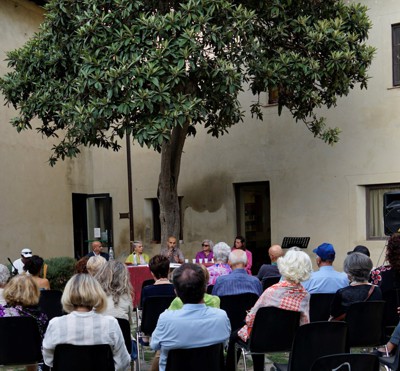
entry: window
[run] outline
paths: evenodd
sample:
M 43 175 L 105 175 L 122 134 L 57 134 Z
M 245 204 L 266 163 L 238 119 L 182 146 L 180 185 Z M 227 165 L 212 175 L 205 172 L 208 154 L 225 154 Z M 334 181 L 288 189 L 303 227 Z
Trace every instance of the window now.
M 392 45 L 393 77 L 393 85 L 395 86 L 399 86 L 400 84 L 400 24 L 394 24 L 396 25 L 392 25 Z
M 366 186 L 366 201 L 367 229 L 367 239 L 371 240 L 376 239 L 384 239 L 386 238 L 384 226 L 384 194 L 388 192 L 400 191 L 400 186 L 399 182 L 394 184 L 385 184 L 369 186 Z

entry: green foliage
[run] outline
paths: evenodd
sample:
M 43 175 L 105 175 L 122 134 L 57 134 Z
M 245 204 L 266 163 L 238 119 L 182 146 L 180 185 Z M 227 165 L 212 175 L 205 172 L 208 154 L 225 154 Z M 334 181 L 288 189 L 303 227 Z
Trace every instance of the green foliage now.
M 49 280 L 51 289 L 63 290 L 67 282 L 74 273 L 75 264 L 76 260 L 70 257 L 57 257 L 55 258 L 48 259 L 44 261 L 47 265 L 47 273 L 46 278 Z
M 59 159 L 77 156 L 80 145 L 105 147 L 118 151 L 120 139 L 128 132 L 139 144 L 159 149 L 170 137 L 173 128 L 190 124 L 187 135 L 196 135 L 195 125 L 204 125 L 210 134 L 218 137 L 244 118 L 237 96 L 247 81 L 254 95 L 276 86 L 279 91 L 279 114 L 285 106 L 297 121 L 303 121 L 314 135 L 329 143 L 337 142 L 339 130 L 326 128 L 324 120 L 315 115 L 315 108 L 335 106 L 337 97 L 345 95 L 358 84 L 366 88 L 368 77 L 366 73 L 375 51 L 364 43 L 371 25 L 364 7 L 358 4 L 345 4 L 343 0 L 270 0 L 266 2 L 214 0 L 159 1 L 145 0 L 51 0 L 46 7 L 46 19 L 38 33 L 20 49 L 7 53 L 11 71 L 0 80 L 0 87 L 6 98 L 20 113 L 11 123 L 19 131 L 31 128 L 31 120 L 36 117 L 43 123 L 35 129 L 44 136 L 57 138 L 50 161 L 51 166 Z M 254 102 L 251 112 L 262 119 L 260 103 Z

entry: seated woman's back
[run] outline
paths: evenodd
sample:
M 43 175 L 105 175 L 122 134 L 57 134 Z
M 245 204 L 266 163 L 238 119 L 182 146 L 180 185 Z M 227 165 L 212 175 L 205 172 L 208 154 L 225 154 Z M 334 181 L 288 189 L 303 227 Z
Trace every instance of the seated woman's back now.
M 41 273 L 43 267 L 44 261 L 41 257 L 35 255 L 30 258 L 29 258 L 25 264 L 23 269 L 31 275 L 36 283 L 40 290 L 49 290 L 50 288 L 50 284 L 48 280 L 48 279 L 40 277 L 40 273 Z

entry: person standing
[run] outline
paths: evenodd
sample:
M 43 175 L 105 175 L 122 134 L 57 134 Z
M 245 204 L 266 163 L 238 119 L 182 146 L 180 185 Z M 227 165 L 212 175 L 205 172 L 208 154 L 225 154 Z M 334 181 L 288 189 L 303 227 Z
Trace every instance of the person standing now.
M 177 245 L 177 240 L 174 236 L 170 236 L 168 239 L 167 243 L 167 247 L 162 247 L 160 251 L 160 254 L 167 257 L 171 263 L 177 263 L 182 264 L 184 261 L 184 256 L 181 250 Z
M 13 266 L 18 270 L 18 274 L 20 274 L 24 273 L 24 269 L 23 269 L 25 264 L 32 256 L 32 250 L 29 248 L 23 248 L 21 252 L 21 257 L 13 262 Z

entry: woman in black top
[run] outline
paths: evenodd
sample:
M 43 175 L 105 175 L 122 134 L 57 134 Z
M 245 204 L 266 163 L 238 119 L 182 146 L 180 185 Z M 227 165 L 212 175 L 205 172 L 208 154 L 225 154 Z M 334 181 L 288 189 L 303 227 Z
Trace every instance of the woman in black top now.
M 331 305 L 331 319 L 341 319 L 346 312 L 349 306 L 353 303 L 358 302 L 378 300 L 382 300 L 382 294 L 380 288 L 369 283 L 368 282 L 369 277 L 373 264 L 370 258 L 364 254 L 355 252 L 347 256 L 344 262 L 344 272 L 349 276 L 350 285 L 337 291 Z

